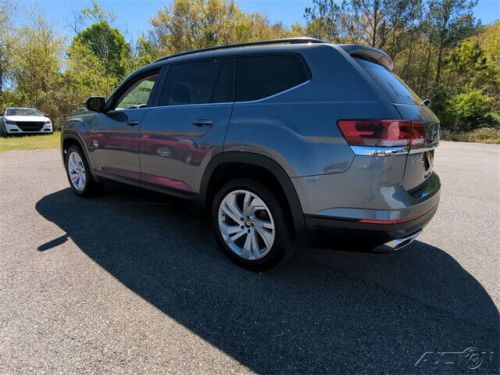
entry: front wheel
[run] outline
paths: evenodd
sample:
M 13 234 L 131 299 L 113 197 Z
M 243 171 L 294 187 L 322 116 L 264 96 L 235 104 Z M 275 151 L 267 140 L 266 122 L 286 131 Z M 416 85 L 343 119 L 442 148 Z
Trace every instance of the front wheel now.
M 276 197 L 263 185 L 255 181 L 247 179 L 235 179 L 224 185 L 215 197 L 212 209 L 212 219 L 218 241 L 228 257 L 241 266 L 254 270 L 262 270 L 277 264 L 284 256 L 290 246 L 288 230 L 283 211 Z
M 65 157 L 65 163 L 67 175 L 72 189 L 74 193 L 80 196 L 87 196 L 91 195 L 97 191 L 99 187 L 98 183 L 92 176 L 89 166 L 81 149 L 76 146 L 71 146 L 67 151 Z

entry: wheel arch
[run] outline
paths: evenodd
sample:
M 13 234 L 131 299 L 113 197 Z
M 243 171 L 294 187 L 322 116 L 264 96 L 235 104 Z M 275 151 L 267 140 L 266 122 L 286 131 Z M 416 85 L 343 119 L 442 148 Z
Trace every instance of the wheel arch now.
M 71 146 L 75 145 L 79 147 L 83 152 L 87 162 L 90 168 L 90 171 L 93 177 L 97 180 L 97 176 L 95 175 L 93 167 L 91 158 L 89 156 L 87 149 L 84 144 L 83 140 L 77 135 L 73 134 L 63 134 L 61 137 L 61 153 L 63 160 L 63 164 L 65 161 L 65 156 L 66 152 Z
M 283 168 L 276 162 L 270 158 L 262 155 L 246 152 L 235 152 L 229 151 L 216 155 L 208 164 L 202 179 L 200 186 L 200 193 L 199 197 L 201 205 L 206 208 L 210 208 L 211 203 L 218 189 L 225 183 L 231 179 L 236 178 L 243 177 L 252 179 L 262 183 L 274 193 L 284 208 L 293 239 L 301 240 L 305 238 L 305 226 L 302 208 L 296 191 L 289 177 Z

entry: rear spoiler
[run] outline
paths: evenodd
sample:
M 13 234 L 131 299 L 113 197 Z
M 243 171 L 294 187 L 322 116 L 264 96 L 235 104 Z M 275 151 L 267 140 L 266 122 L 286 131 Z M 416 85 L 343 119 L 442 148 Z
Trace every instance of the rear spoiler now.
M 393 62 L 391 58 L 388 54 L 381 50 L 372 47 L 360 45 L 350 44 L 341 44 L 337 46 L 339 46 L 351 56 L 363 58 L 374 62 L 379 64 L 383 66 L 392 72 L 394 66 Z

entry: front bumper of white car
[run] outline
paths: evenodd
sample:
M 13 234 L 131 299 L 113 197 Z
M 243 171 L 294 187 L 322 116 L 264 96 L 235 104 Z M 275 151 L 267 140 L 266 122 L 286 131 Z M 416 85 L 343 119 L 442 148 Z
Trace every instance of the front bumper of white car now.
M 53 132 L 53 126 L 51 122 L 24 122 L 18 121 L 14 122 L 10 121 L 6 121 L 4 124 L 5 126 L 5 130 L 7 134 L 28 134 L 45 133 L 49 133 Z

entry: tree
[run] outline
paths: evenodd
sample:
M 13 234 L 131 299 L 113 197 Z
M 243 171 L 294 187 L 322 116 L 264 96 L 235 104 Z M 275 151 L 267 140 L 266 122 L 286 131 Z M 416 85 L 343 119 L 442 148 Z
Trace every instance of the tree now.
M 128 65 L 131 58 L 131 51 L 130 46 L 118 29 L 111 27 L 105 19 L 99 23 L 95 23 L 79 33 L 74 39 L 72 43 L 78 43 L 87 46 L 90 52 L 98 58 L 105 68 L 105 74 L 120 79 L 124 77 L 128 70 Z
M 112 13 L 107 11 L 102 8 L 97 0 L 92 0 L 92 4 L 91 7 L 81 9 L 78 13 L 74 14 L 73 18 L 74 18 L 73 30 L 75 34 L 79 34 L 80 32 L 91 24 L 97 23 L 101 23 L 105 21 L 110 24 L 114 23 L 116 16 Z
M 492 105 L 493 99 L 485 95 L 481 90 L 473 89 L 465 93 L 458 94 L 453 96 L 447 101 L 443 115 L 448 124 L 448 128 L 456 132 L 462 132 L 474 130 L 483 127 L 498 126 L 492 112 Z
M 12 48 L 13 44 L 12 25 L 12 19 L 13 5 L 6 0 L 0 0 L 0 93 L 4 92 L 4 84 L 8 77 L 9 69 L 12 59 Z
M 151 20 L 153 29 L 148 36 L 150 43 L 161 55 L 170 54 L 191 50 L 238 42 L 287 36 L 291 34 L 282 24 L 272 24 L 264 17 L 257 13 L 245 13 L 236 6 L 234 0 L 229 1 L 223 0 L 174 0 L 172 4 L 161 10 Z
M 18 37 L 13 48 L 13 78 L 16 91 L 19 95 L 20 104 L 37 107 L 55 117 L 59 116 L 58 99 L 61 85 L 60 76 L 60 59 L 64 46 L 64 39 L 58 36 L 49 22 L 39 13 L 35 10 L 31 16 L 30 25 L 18 29 Z
M 304 16 L 307 22 L 307 31 L 313 35 L 330 41 L 337 42 L 364 43 L 374 47 L 397 51 L 402 43 L 402 39 L 408 35 L 404 31 L 412 27 L 415 20 L 419 19 L 421 6 L 421 0 L 345 0 L 340 4 L 333 0 L 313 0 L 313 6 L 305 9 Z
M 70 104 L 68 110 L 73 110 L 81 106 L 86 97 L 94 95 L 100 96 L 110 94 L 112 90 L 118 82 L 118 78 L 108 75 L 106 67 L 103 62 L 91 51 L 88 45 L 76 40 L 71 45 L 68 50 L 68 56 L 66 62 L 66 68 L 64 74 L 64 78 L 66 95 Z
M 333 0 L 313 0 L 313 5 L 305 9 L 304 17 L 307 22 L 306 30 L 309 35 L 328 41 L 337 42 L 342 42 L 345 38 L 344 27 L 342 17 L 342 8 Z M 344 2 L 342 6 L 346 6 Z
M 444 63 L 443 59 L 446 48 L 452 47 L 465 38 L 473 34 L 478 25 L 474 18 L 472 11 L 473 7 L 477 4 L 477 0 L 430 0 L 429 9 L 429 19 L 431 26 L 431 33 L 430 37 L 437 46 L 437 58 L 436 65 L 435 86 L 439 87 L 441 80 L 441 74 Z

